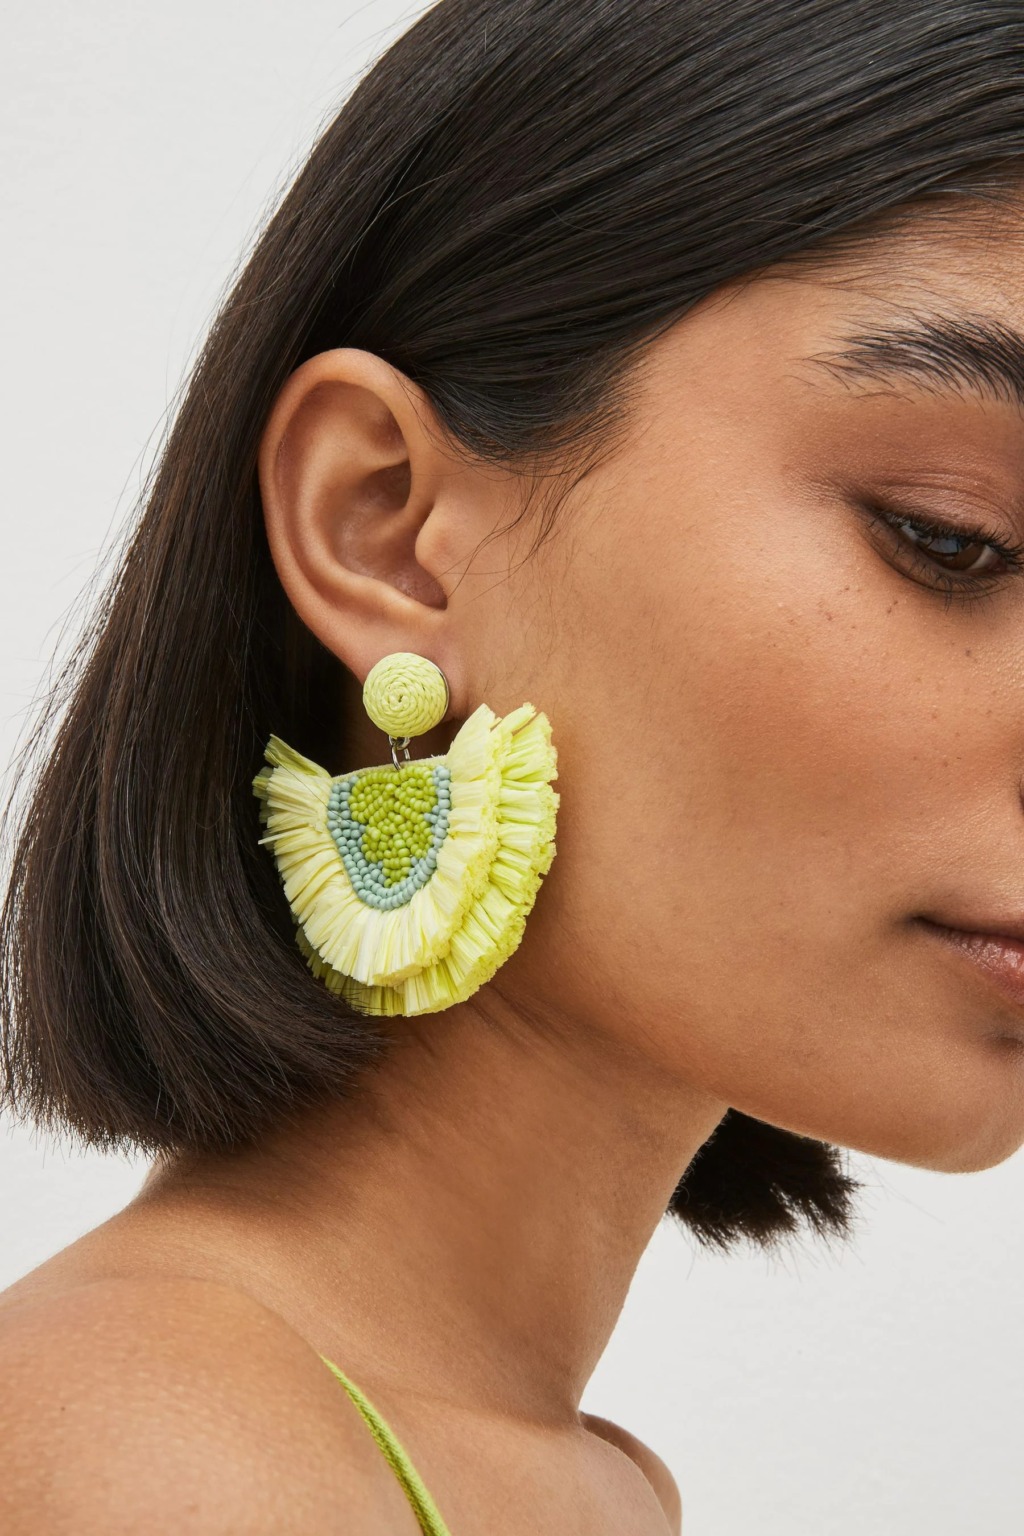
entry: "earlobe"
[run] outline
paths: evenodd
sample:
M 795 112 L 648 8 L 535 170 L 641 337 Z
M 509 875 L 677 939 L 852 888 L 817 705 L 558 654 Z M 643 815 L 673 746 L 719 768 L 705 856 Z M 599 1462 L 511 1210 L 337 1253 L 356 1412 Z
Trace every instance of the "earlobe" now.
M 309 359 L 289 377 L 274 403 L 261 439 L 257 471 L 271 556 L 289 599 L 306 626 L 360 677 L 381 654 L 402 648 L 435 654 L 447 599 L 443 584 L 416 557 L 420 534 L 429 518 L 445 515 L 444 499 L 458 493 L 446 470 L 446 457 L 430 429 L 428 402 L 385 360 L 357 349 L 335 349 Z

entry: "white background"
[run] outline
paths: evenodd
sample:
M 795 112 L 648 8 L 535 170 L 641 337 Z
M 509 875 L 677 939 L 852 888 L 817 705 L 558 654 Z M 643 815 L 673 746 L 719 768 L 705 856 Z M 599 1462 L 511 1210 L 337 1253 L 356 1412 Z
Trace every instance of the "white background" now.
M 0 252 L 3 538 L 0 578 L 0 759 L 10 762 L 53 653 L 62 654 L 85 590 L 127 517 L 184 370 L 258 224 L 299 163 L 317 130 L 374 55 L 420 11 L 388 0 L 281 5 L 262 0 L 179 0 L 172 6 L 42 0 L 14 7 L 3 8 L 0 80 L 4 237 Z M 1024 1164 L 1018 1157 L 985 1174 L 942 1176 L 858 1158 L 855 1169 L 871 1183 L 856 1244 L 837 1255 L 807 1243 L 778 1262 L 759 1255 L 707 1258 L 668 1223 L 655 1236 L 583 1406 L 624 1423 L 666 1458 L 682 1487 L 686 1536 L 1011 1536 L 1024 1528 L 1024 1326 L 1022 1319 Z M 146 1164 L 58 1148 L 27 1128 L 0 1124 L 0 1288 L 126 1203 L 143 1179 Z

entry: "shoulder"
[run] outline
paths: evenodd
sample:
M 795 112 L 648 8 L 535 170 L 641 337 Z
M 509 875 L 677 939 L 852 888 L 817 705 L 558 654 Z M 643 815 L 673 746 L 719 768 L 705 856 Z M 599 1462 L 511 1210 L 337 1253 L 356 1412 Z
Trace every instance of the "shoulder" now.
M 680 1493 L 674 1477 L 668 1466 L 653 1450 L 624 1428 L 606 1419 L 585 1412 L 582 1417 L 587 1428 L 594 1434 L 614 1445 L 632 1459 L 649 1481 L 663 1506 L 673 1536 L 680 1536 L 682 1528 L 682 1507 Z
M 85 1282 L 57 1295 L 25 1299 L 0 1310 L 0 1528 L 9 1536 L 42 1536 L 75 1528 L 79 1536 L 113 1536 L 145 1529 L 149 1536 L 175 1536 L 183 1529 L 204 1536 L 299 1536 L 315 1529 L 319 1536 L 382 1536 L 403 1529 L 395 1493 L 405 1500 L 356 1409 L 313 1349 L 276 1313 L 234 1288 L 213 1281 L 146 1277 Z

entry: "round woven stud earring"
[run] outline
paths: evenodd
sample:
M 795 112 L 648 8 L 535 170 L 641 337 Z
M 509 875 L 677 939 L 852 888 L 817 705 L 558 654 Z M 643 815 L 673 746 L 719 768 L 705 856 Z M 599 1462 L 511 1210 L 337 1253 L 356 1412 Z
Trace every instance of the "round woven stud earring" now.
M 365 680 L 363 698 L 369 718 L 389 736 L 391 763 L 333 776 L 272 734 L 265 751 L 267 765 L 253 779 L 263 825 L 297 926 L 296 941 L 314 974 L 361 1013 L 412 1015 L 442 1010 L 471 996 L 517 948 L 540 885 L 555 856 L 557 754 L 546 715 L 527 702 L 500 718 L 483 703 L 467 718 L 444 755 L 411 760 L 408 742 L 442 721 L 450 703 L 448 685 L 441 668 L 414 652 L 395 652 L 376 663 Z

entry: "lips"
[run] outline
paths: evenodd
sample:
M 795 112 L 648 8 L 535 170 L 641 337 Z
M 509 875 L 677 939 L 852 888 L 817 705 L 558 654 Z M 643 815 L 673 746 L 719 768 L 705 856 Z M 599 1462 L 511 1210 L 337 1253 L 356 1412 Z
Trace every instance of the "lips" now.
M 1024 925 L 1013 924 L 1017 933 L 1007 931 L 1009 925 L 1001 924 L 999 929 L 961 928 L 922 918 L 922 925 L 944 943 L 957 951 L 984 973 L 991 982 L 995 983 L 1007 998 L 1018 1006 L 1024 1008 Z

